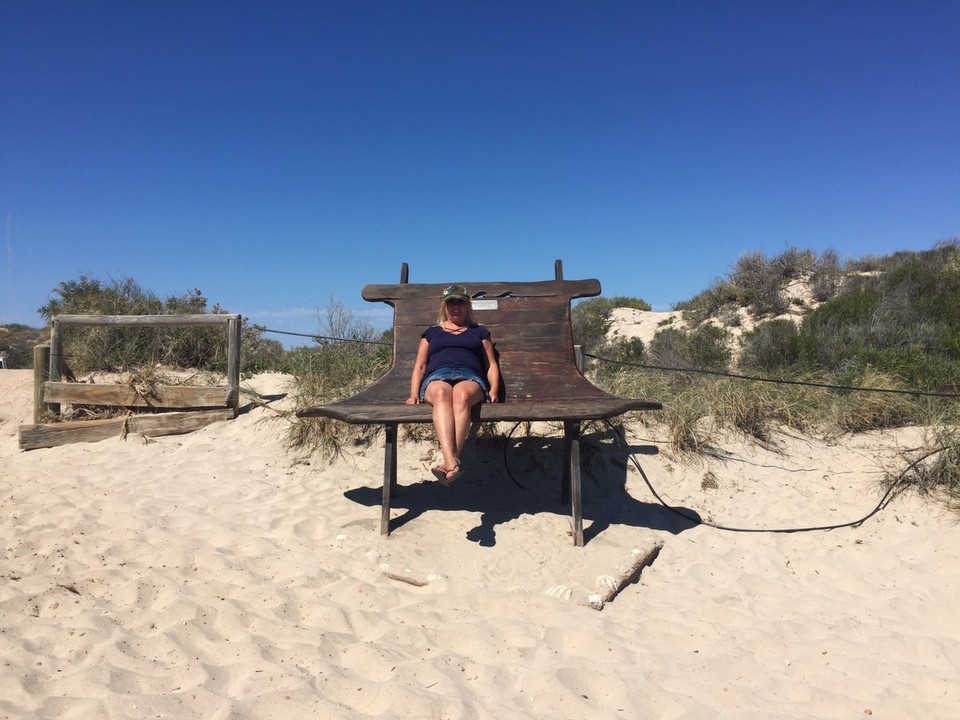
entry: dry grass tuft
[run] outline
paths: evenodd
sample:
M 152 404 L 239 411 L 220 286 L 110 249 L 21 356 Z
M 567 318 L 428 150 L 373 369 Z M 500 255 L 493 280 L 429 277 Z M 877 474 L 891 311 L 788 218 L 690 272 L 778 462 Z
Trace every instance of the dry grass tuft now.
M 901 427 L 924 422 L 926 412 L 923 405 L 907 394 L 852 391 L 835 397 L 832 413 L 835 425 L 842 431 L 854 432 Z M 904 387 L 896 378 L 868 367 L 864 373 L 862 383 L 864 387 L 889 390 L 900 390 Z
M 296 382 L 293 397 L 296 410 L 330 403 L 355 394 L 379 378 L 389 368 L 390 350 L 384 346 L 350 342 L 325 344 L 317 348 L 305 349 L 292 353 L 290 358 L 291 370 Z M 297 418 L 291 412 L 287 440 L 289 446 L 309 453 L 317 452 L 331 460 L 335 459 L 347 448 L 370 444 L 381 431 L 379 426 L 349 424 L 326 418 Z
M 887 487 L 895 483 L 900 483 L 899 492 L 912 489 L 924 495 L 931 495 L 944 500 L 946 505 L 956 512 L 960 512 L 960 430 L 955 423 L 937 425 L 929 427 L 925 433 L 924 443 L 920 450 L 903 456 L 905 467 L 900 473 L 888 473 L 884 482 Z
M 662 411 L 643 414 L 644 422 L 655 421 L 666 425 L 670 447 L 679 452 L 710 452 L 718 429 L 733 429 L 762 442 L 769 442 L 778 428 L 788 427 L 803 432 L 842 433 L 900 427 L 932 422 L 933 401 L 909 395 L 835 390 L 807 385 L 752 382 L 729 378 L 688 374 L 672 374 L 623 367 L 615 373 L 606 373 L 596 381 L 609 392 L 630 397 L 643 397 L 661 401 L 664 407 Z M 902 385 L 895 378 L 869 368 L 862 380 L 864 388 L 901 389 Z M 828 384 L 830 379 L 821 375 L 809 375 L 803 381 Z M 960 414 L 959 403 L 949 411 L 954 422 Z

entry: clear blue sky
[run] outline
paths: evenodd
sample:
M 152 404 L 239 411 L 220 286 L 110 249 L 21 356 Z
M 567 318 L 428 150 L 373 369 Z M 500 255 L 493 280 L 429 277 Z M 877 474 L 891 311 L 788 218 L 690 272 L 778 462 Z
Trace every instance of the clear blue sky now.
M 361 301 L 363 284 L 397 282 L 404 261 L 414 282 L 550 279 L 555 258 L 563 258 L 566 278 L 599 277 L 606 296 L 631 294 L 663 310 L 706 289 L 745 252 L 833 248 L 843 259 L 931 246 L 960 232 L 960 2 L 915 0 L 613 1 L 341 1 L 281 2 L 0 0 L 0 202 L 4 231 L 0 321 L 41 325 L 36 312 L 59 282 L 88 274 L 103 280 L 129 276 L 162 297 L 198 288 L 212 301 L 272 328 L 317 332 L 316 314 L 333 297 L 388 326 L 390 309 Z

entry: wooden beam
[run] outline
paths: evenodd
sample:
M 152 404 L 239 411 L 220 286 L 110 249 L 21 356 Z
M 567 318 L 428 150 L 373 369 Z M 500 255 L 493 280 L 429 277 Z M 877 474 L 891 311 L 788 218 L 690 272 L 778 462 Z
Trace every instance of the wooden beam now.
M 120 326 L 153 327 L 199 326 L 213 326 L 228 325 L 231 321 L 241 318 L 236 314 L 205 314 L 183 315 L 169 314 L 171 315 L 58 315 L 53 318 L 53 322 L 64 325 L 79 326 Z
M 44 402 L 49 403 L 91 405 L 101 405 L 125 407 L 178 408 L 211 408 L 234 407 L 232 401 L 238 394 L 227 387 L 201 387 L 160 385 L 152 388 L 146 396 L 139 394 L 133 386 L 114 383 L 97 384 L 81 383 L 47 382 L 44 386 Z
M 133 433 L 152 437 L 192 432 L 214 422 L 229 420 L 234 417 L 233 409 L 219 409 L 188 412 L 167 413 L 151 415 L 133 415 L 122 418 L 33 425 L 21 425 L 19 431 L 19 446 L 21 450 L 45 448 L 80 442 L 94 442 Z

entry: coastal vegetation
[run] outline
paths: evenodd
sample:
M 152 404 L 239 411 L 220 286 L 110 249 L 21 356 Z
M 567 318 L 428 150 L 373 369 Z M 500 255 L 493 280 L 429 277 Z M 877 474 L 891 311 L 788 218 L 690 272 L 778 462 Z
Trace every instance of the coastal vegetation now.
M 715 451 L 723 431 L 740 432 L 766 444 L 783 428 L 829 436 L 916 425 L 928 428 L 929 459 L 910 466 L 905 481 L 922 492 L 947 492 L 953 503 L 960 503 L 960 435 L 957 431 L 960 360 L 960 248 L 955 239 L 927 249 L 842 261 L 834 251 L 819 253 L 791 248 L 775 258 L 754 251 L 738 258 L 728 275 L 691 299 L 677 305 L 646 340 L 613 332 L 615 311 L 651 312 L 649 303 L 633 297 L 594 298 L 575 304 L 572 313 L 574 340 L 587 351 L 587 376 L 610 393 L 659 400 L 665 409 L 636 416 L 635 421 L 665 427 L 670 448 L 679 453 Z M 243 375 L 274 370 L 294 375 L 298 407 L 332 402 L 351 395 L 375 380 L 389 368 L 391 332 L 374 328 L 333 297 L 323 313 L 318 313 L 316 338 L 309 346 L 291 349 L 263 336 L 267 329 L 244 320 L 241 345 Z M 139 329 L 105 327 L 72 332 L 64 337 L 65 356 L 73 373 L 167 366 L 223 371 L 227 359 L 224 333 L 207 328 Z M 39 313 L 47 322 L 59 314 L 194 314 L 226 312 L 197 289 L 161 298 L 128 277 L 107 282 L 85 276 L 59 284 Z M 346 445 L 368 442 L 379 430 L 319 419 L 303 422 L 290 417 L 290 445 L 335 454 Z M 10 367 L 30 367 L 33 345 L 47 338 L 47 331 L 9 324 L 0 328 L 0 347 Z M 496 430 L 484 427 L 484 436 L 496 435 Z
M 63 343 L 68 366 L 73 373 L 112 372 L 155 366 L 164 366 L 225 372 L 227 359 L 227 339 L 222 330 L 211 328 L 147 328 L 100 327 L 96 328 L 65 328 Z M 209 308 L 209 302 L 199 288 L 163 298 L 144 288 L 132 278 L 124 277 L 105 282 L 82 274 L 79 279 L 62 282 L 52 290 L 51 299 L 37 311 L 49 323 L 55 316 L 63 314 L 90 315 L 158 315 L 219 314 L 227 312 L 217 304 Z M 285 353 L 280 342 L 262 337 L 264 328 L 244 321 L 241 340 L 243 371 L 247 375 L 278 368 L 284 363 Z
M 33 356 L 33 347 L 49 338 L 49 333 L 41 329 L 31 327 L 21 324 L 8 324 L 0 326 L 0 356 L 4 356 L 6 367 L 11 368 L 32 368 Z
M 853 260 L 841 265 L 833 251 L 821 255 L 793 249 L 776 258 L 753 253 L 740 257 L 729 276 L 676 308 L 683 320 L 660 327 L 648 343 L 620 336 L 602 338 L 587 354 L 594 357 L 589 370 L 597 382 L 611 393 L 660 399 L 665 409 L 637 419 L 666 425 L 671 446 L 679 452 L 714 452 L 722 430 L 741 431 L 764 443 L 782 427 L 831 436 L 915 425 L 928 427 L 928 461 L 914 465 L 912 455 L 903 458 L 910 470 L 904 478 L 921 492 L 944 491 L 952 504 L 960 504 L 960 446 L 958 442 L 960 350 L 960 245 L 950 240 L 929 250 Z M 887 482 L 900 479 L 900 472 L 892 472 Z M 625 354 L 637 359 L 634 364 L 623 360 Z

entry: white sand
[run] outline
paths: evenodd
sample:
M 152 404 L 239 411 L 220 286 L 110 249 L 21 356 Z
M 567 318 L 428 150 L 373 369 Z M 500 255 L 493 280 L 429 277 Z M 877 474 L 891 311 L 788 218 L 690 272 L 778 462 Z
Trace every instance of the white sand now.
M 428 482 L 429 444 L 400 447 L 401 494 L 394 505 L 398 526 L 386 540 L 378 532 L 382 452 L 379 442 L 335 462 L 304 463 L 283 448 L 284 421 L 262 408 L 187 436 L 150 440 L 134 437 L 22 453 L 17 449 L 17 424 L 30 418 L 31 374 L 0 370 L 0 718 L 859 718 L 949 718 L 960 708 L 960 529 L 954 516 L 913 496 L 902 497 L 859 528 L 799 534 L 743 534 L 693 526 L 663 510 L 612 441 L 584 445 L 587 546 L 573 548 L 566 511 L 557 503 L 558 434 L 526 439 L 507 458 L 520 489 L 504 471 L 502 450 L 473 444 L 464 457 L 469 472 L 450 490 Z M 753 527 L 820 525 L 858 518 L 879 501 L 877 480 L 900 448 L 919 444 L 917 431 L 848 437 L 834 444 L 782 435 L 773 451 L 732 439 L 723 447 L 730 459 L 682 462 L 665 454 L 636 456 L 665 499 L 720 522 Z M 658 542 L 664 546 L 654 563 L 600 612 L 583 604 L 622 566 Z M 630 444 L 651 446 L 663 433 L 632 424 Z M 284 377 L 260 376 L 249 384 L 268 394 L 283 392 Z

